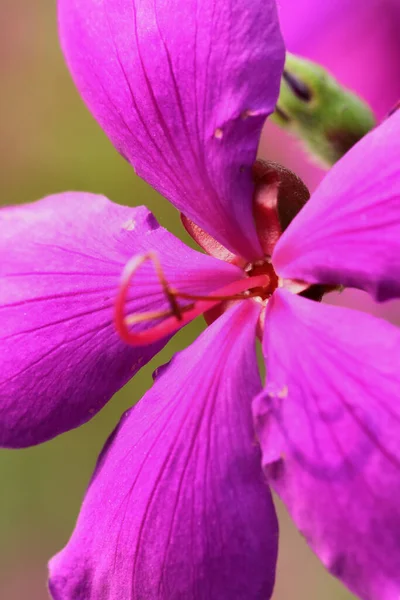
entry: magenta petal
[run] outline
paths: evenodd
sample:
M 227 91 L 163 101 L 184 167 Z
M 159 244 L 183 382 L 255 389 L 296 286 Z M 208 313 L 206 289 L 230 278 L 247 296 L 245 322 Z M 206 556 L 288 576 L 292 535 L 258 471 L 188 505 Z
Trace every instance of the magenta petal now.
M 277 243 L 273 257 L 274 266 L 281 277 L 327 284 L 341 284 L 366 290 L 380 301 L 400 296 L 400 110 L 364 138 L 332 168 L 310 200 L 296 217 Z
M 151 213 L 145 207 L 129 208 L 114 204 L 102 196 L 80 193 L 53 196 L 26 206 L 0 209 L 0 446 L 21 447 L 41 442 L 87 421 L 109 400 L 114 393 L 160 350 L 167 340 L 145 348 L 132 348 L 120 341 L 113 324 L 114 305 L 124 264 L 135 254 L 151 249 L 158 251 L 168 279 L 180 289 L 193 293 L 208 293 L 238 278 L 239 269 L 191 250 L 158 225 Z M 131 312 L 163 309 L 169 306 L 151 265 L 146 263 L 138 272 L 129 297 L 128 307 Z
M 263 452 L 263 464 L 270 483 L 285 503 L 298 527 L 327 568 L 363 600 L 398 600 L 400 587 L 400 372 L 399 368 L 400 332 L 388 323 L 355 311 L 321 304 L 281 291 L 274 296 L 269 308 L 263 342 L 268 374 L 268 383 L 264 392 L 254 403 L 256 425 Z
M 273 0 L 251 3 L 246 0 L 219 2 L 212 0 L 172 0 L 161 2 L 150 0 L 58 0 L 61 42 L 74 80 L 86 103 L 117 148 L 134 167 L 136 172 L 160 192 L 188 217 L 232 251 L 249 259 L 258 258 L 261 252 L 252 217 L 252 190 L 251 167 L 255 160 L 261 129 L 266 117 L 273 111 L 278 95 L 284 57 L 284 50 Z
M 255 442 L 251 413 L 251 399 L 261 388 L 255 353 L 255 331 L 259 308 L 250 301 L 231 309 L 210 326 L 191 347 L 177 355 L 167 367 L 162 368 L 153 387 L 135 407 L 125 415 L 103 451 L 85 498 L 75 530 L 67 546 L 50 563 L 50 589 L 55 600 L 267 600 L 272 594 L 277 548 L 277 523 L 270 495 L 262 474 L 259 448 Z

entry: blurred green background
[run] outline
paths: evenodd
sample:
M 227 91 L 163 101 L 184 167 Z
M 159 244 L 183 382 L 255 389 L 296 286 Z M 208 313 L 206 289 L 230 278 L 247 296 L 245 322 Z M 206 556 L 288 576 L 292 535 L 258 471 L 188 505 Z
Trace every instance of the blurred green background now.
M 149 205 L 163 225 L 184 237 L 176 212 L 144 183 L 137 178 L 127 163 L 118 155 L 87 111 L 74 88 L 64 64 L 58 44 L 56 28 L 55 3 L 42 0 L 0 0 L 0 154 L 1 158 L 0 203 L 5 204 L 28 202 L 62 190 L 83 190 L 102 193 L 120 203 Z M 20 451 L 1 451 L 0 456 L 0 600 L 44 600 L 48 597 L 46 587 L 46 565 L 48 558 L 63 546 L 72 530 L 86 485 L 101 447 L 123 410 L 139 399 L 151 382 L 151 374 L 156 365 L 166 361 L 174 351 L 188 344 L 203 324 L 195 323 L 174 339 L 158 358 L 151 363 L 90 423 L 39 447 Z M 283 510 L 279 507 L 282 531 L 276 592 L 273 599 L 348 600 L 352 596 L 325 572 L 292 525 Z M 285 151 L 288 141 L 281 137 L 273 144 L 267 141 L 277 134 L 273 133 L 263 141 L 262 151 L 285 162 Z M 314 170 L 302 174 L 313 185 L 322 174 Z M 351 302 L 357 305 L 359 298 L 351 295 Z M 290 160 L 293 167 L 293 151 L 291 146 Z M 399 310 L 391 308 L 393 318 Z

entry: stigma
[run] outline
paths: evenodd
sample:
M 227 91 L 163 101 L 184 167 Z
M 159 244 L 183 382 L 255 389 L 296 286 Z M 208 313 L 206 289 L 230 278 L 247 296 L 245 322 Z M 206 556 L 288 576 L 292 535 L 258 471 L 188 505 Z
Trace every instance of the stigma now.
M 243 272 L 243 277 L 217 290 L 212 294 L 201 296 L 180 291 L 170 285 L 166 278 L 162 268 L 160 258 L 156 252 L 151 251 L 145 254 L 135 256 L 126 265 L 123 272 L 115 303 L 114 320 L 116 329 L 121 339 L 132 346 L 140 346 L 152 344 L 172 334 L 189 322 L 219 305 L 223 306 L 229 302 L 246 301 L 253 299 L 264 302 L 272 295 L 278 284 L 278 279 L 269 260 L 247 265 Z M 126 308 L 130 285 L 134 285 L 134 275 L 145 261 L 151 261 L 153 265 L 163 291 L 169 305 L 169 310 L 142 312 L 126 315 Z M 149 328 L 137 332 L 134 326 L 140 323 L 149 323 Z M 180 300 L 190 301 L 183 305 Z

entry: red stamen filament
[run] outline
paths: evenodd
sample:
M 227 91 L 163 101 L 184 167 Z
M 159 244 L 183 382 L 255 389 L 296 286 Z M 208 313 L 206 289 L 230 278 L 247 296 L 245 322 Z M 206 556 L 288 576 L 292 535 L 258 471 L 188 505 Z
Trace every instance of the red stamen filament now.
M 221 302 L 231 300 L 243 300 L 261 295 L 259 289 L 267 287 L 271 279 L 265 274 L 257 275 L 238 280 L 218 290 L 213 294 L 207 296 L 190 294 L 176 290 L 170 287 L 163 272 L 160 262 L 156 253 L 151 251 L 145 254 L 133 257 L 126 265 L 123 274 L 115 305 L 115 326 L 122 340 L 132 345 L 145 345 L 150 344 L 169 335 L 187 323 Z M 151 311 L 125 316 L 125 308 L 130 285 L 137 270 L 146 260 L 151 260 L 161 285 L 170 305 L 170 310 L 156 311 Z M 134 333 L 130 328 L 132 325 L 164 317 L 163 321 L 146 330 Z M 179 305 L 177 298 L 192 300 L 195 302 L 183 307 Z M 252 291 L 255 287 L 258 291 Z

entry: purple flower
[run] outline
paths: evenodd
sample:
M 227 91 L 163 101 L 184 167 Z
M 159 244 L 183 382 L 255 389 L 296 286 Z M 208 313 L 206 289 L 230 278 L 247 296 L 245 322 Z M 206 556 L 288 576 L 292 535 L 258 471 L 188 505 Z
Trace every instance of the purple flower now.
M 400 112 L 359 142 L 331 171 L 310 200 L 289 225 L 306 198 L 303 186 L 284 170 L 258 165 L 251 176 L 262 124 L 275 105 L 283 63 L 283 50 L 274 3 L 169 1 L 167 8 L 147 0 L 58 0 L 61 35 L 66 58 L 82 96 L 120 152 L 151 183 L 182 211 L 185 227 L 210 255 L 191 250 L 162 228 L 145 208 L 123 208 L 100 196 L 78 193 L 60 194 L 21 208 L 3 208 L 0 213 L 2 255 L 0 301 L 5 331 L 1 338 L 0 439 L 3 446 L 20 447 L 41 442 L 86 421 L 189 320 L 206 311 L 212 325 L 188 348 L 157 372 L 154 384 L 137 406 L 126 413 L 103 449 L 85 497 L 76 528 L 66 547 L 50 562 L 50 589 L 54 600 L 263 600 L 272 597 L 277 546 L 277 523 L 267 482 L 278 492 L 323 563 L 363 599 L 395 600 L 400 589 L 399 452 L 396 432 L 400 431 L 398 357 L 400 334 L 389 324 L 350 310 L 325 306 L 310 299 L 331 286 L 346 285 L 366 290 L 379 301 L 400 296 Z M 259 376 L 254 345 L 257 333 L 262 339 L 268 377 L 264 390 Z

